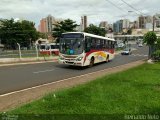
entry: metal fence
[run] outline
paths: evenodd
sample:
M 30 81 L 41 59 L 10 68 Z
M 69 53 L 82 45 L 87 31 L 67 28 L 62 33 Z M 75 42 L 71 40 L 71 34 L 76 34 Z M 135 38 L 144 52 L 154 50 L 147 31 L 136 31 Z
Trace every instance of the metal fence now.
M 49 55 L 43 54 L 41 54 L 38 48 L 34 47 L 33 49 L 29 50 L 20 50 L 22 49 L 16 50 L 4 50 L 6 49 L 0 50 L 0 59 L 3 58 L 33 58 L 37 57 L 37 58 L 41 57 L 45 57 L 56 56 L 53 54 Z

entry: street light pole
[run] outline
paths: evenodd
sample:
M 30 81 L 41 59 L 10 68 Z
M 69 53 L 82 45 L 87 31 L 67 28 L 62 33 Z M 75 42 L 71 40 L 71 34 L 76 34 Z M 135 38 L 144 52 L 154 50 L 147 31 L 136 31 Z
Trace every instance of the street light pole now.
M 21 55 L 21 50 L 20 45 L 21 44 L 17 43 L 19 50 L 19 54 L 20 60 L 22 58 Z
M 38 45 L 36 44 L 35 43 L 36 47 L 36 51 L 37 59 L 39 59 L 39 55 L 38 54 L 39 50 L 38 49 Z

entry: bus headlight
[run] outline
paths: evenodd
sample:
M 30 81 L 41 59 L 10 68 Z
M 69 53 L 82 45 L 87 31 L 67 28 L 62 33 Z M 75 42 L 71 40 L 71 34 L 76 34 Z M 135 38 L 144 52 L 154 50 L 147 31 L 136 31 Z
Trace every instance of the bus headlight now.
M 64 60 L 64 57 L 60 56 L 59 58 L 60 60 Z
M 81 61 L 83 58 L 84 57 L 79 57 L 75 60 L 77 61 Z

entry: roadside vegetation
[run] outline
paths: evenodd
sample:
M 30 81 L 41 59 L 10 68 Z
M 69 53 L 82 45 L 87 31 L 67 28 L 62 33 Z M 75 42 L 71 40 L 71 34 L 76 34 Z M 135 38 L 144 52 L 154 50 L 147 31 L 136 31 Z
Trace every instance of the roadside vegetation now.
M 157 38 L 156 33 L 151 31 L 147 33 L 144 35 L 144 37 L 143 42 L 147 44 L 149 47 L 149 56 L 148 54 L 149 59 L 152 59 L 156 61 L 160 61 L 160 38 Z
M 160 72 L 160 63 L 152 64 L 147 64 L 147 63 L 138 67 L 130 69 L 129 70 L 106 76 L 97 79 L 89 83 L 71 88 L 51 93 L 42 98 L 38 100 L 11 111 L 5 114 L 20 115 L 21 119 L 40 119 L 38 120 L 45 119 L 54 119 L 52 118 L 68 120 L 75 119 L 73 120 L 96 119 L 94 120 L 101 119 L 110 119 L 121 120 L 125 119 L 126 115 L 156 115 L 160 114 Z

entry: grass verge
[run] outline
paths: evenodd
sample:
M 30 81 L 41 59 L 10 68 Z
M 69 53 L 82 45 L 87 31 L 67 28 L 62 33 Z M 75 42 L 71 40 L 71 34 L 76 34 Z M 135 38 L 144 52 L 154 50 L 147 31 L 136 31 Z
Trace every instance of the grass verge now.
M 159 117 L 158 114 L 160 115 L 160 63 L 152 64 L 147 64 L 147 63 L 138 67 L 130 69 L 129 70 L 110 75 L 99 78 L 92 82 L 69 89 L 51 93 L 52 94 L 47 95 L 41 99 L 25 105 L 21 107 L 8 112 L 4 115 L 10 114 L 8 115 L 17 115 L 22 119 L 37 119 L 37 116 L 40 120 L 43 119 L 62 119 L 67 120 L 65 119 L 71 120 L 71 119 L 75 120 L 81 119 L 79 120 L 86 119 L 113 119 L 117 120 L 130 119 L 134 117 Z

